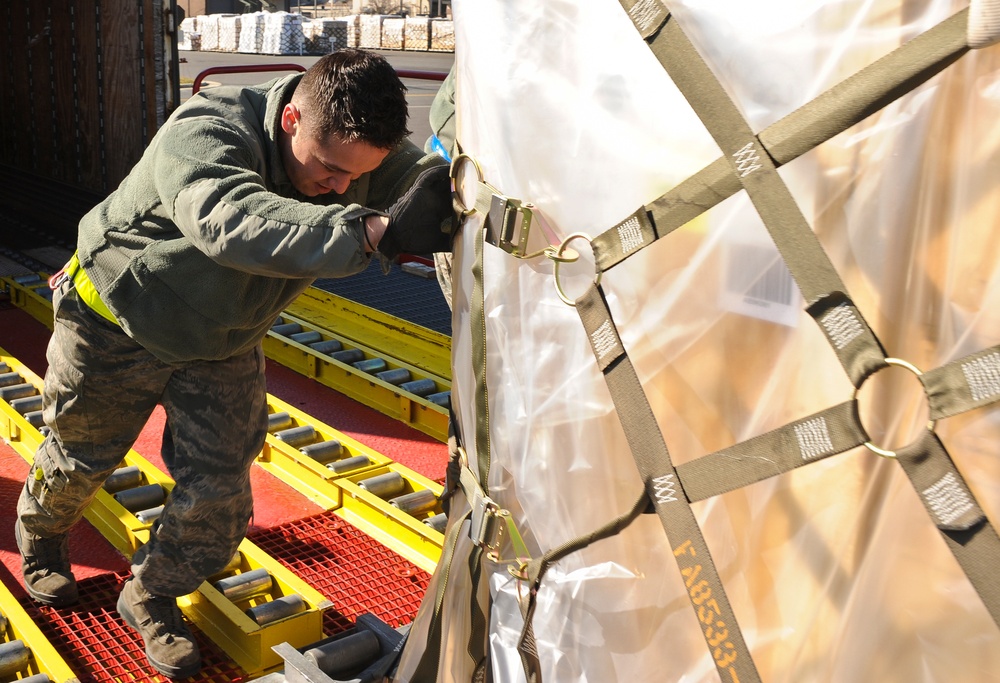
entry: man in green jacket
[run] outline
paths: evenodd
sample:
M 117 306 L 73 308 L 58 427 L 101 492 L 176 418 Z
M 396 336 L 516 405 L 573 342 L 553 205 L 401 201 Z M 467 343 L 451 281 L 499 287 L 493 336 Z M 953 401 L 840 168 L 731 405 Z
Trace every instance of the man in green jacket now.
M 427 253 L 450 250 L 451 199 L 447 165 L 436 155 L 425 155 L 407 140 L 405 88 L 384 58 L 364 50 L 341 50 L 319 60 L 309 71 L 252 87 L 219 87 L 195 95 L 169 118 L 121 186 L 80 221 L 77 252 L 63 273 L 53 279 L 55 324 L 47 355 L 43 414 L 49 433 L 37 452 L 19 501 L 15 531 L 28 592 L 36 601 L 60 607 L 79 598 L 68 555 L 67 535 L 108 476 L 117 469 L 158 403 L 166 410 L 161 456 L 176 483 L 146 543 L 132 558 L 132 578 L 125 583 L 117 605 L 122 618 L 144 638 L 148 660 L 156 670 L 173 679 L 194 675 L 202 666 L 198 646 L 181 617 L 175 598 L 189 593 L 227 564 L 244 536 L 252 511 L 249 469 L 264 443 L 268 423 L 261 341 L 281 311 L 317 278 L 346 276 L 364 270 L 376 250 L 390 260 L 402 252 Z

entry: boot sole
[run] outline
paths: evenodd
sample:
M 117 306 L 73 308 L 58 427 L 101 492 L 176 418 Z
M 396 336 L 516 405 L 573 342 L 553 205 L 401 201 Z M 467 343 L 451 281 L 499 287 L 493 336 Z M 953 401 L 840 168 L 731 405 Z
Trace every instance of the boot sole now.
M 146 657 L 152 667 L 160 673 L 172 679 L 192 677 L 198 674 L 201 670 L 202 666 L 201 662 L 185 667 L 178 667 L 167 665 L 156 660 L 150 655 L 147 647 L 146 652 Z M 124 596 L 120 594 L 117 603 L 117 611 L 127 625 L 141 635 L 141 632 L 137 625 L 135 618 L 129 610 L 124 600 Z
M 58 607 L 64 607 L 76 604 L 79 600 L 79 595 L 75 590 L 73 595 L 69 596 L 60 596 L 39 592 L 32 588 L 28 583 L 26 577 L 22 577 L 24 581 L 25 589 L 31 598 L 37 602 L 47 606 Z M 21 541 L 20 524 L 16 523 L 14 528 L 16 545 L 20 554 Z

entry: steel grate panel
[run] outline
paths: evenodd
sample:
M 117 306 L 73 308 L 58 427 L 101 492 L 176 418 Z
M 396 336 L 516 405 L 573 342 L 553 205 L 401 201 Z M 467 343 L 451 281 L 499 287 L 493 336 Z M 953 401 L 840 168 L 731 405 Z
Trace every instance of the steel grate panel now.
M 281 562 L 332 602 L 333 606 L 325 615 L 324 628 L 327 635 L 333 635 L 351 627 L 358 615 L 371 613 L 393 628 L 412 622 L 428 586 L 431 575 L 379 543 L 331 511 L 326 512 L 253 533 L 248 537 L 271 556 Z
M 26 597 L 20 602 L 28 614 L 83 683 L 118 683 L 122 681 L 133 683 L 167 683 L 171 680 L 154 671 L 147 662 L 141 637 L 120 619 L 116 607 L 120 587 L 130 575 L 109 573 L 79 581 L 80 602 L 71 607 L 57 609 L 40 605 Z M 202 653 L 203 667 L 200 675 L 184 680 L 220 683 L 238 683 L 246 680 L 246 674 L 196 628 L 191 626 Z

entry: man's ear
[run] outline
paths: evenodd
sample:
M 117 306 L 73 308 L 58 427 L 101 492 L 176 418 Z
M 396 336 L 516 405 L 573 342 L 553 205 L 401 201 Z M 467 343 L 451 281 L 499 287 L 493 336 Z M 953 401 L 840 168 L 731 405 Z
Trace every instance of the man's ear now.
M 296 104 L 289 103 L 285 105 L 281 115 L 281 126 L 284 131 L 289 134 L 294 134 L 297 127 L 301 125 L 301 116 Z

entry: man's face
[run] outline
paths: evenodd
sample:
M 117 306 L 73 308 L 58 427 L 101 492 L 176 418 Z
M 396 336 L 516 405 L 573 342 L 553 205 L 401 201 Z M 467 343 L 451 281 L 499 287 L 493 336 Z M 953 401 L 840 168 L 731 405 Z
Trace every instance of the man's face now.
M 311 197 L 334 192 L 342 194 L 353 180 L 377 168 L 390 152 L 359 141 L 347 142 L 335 136 L 323 140 L 317 139 L 303 123 L 301 114 L 296 105 L 289 103 L 283 111 L 281 120 L 282 128 L 286 135 L 282 150 L 283 161 L 286 172 L 293 185 L 301 194 Z

